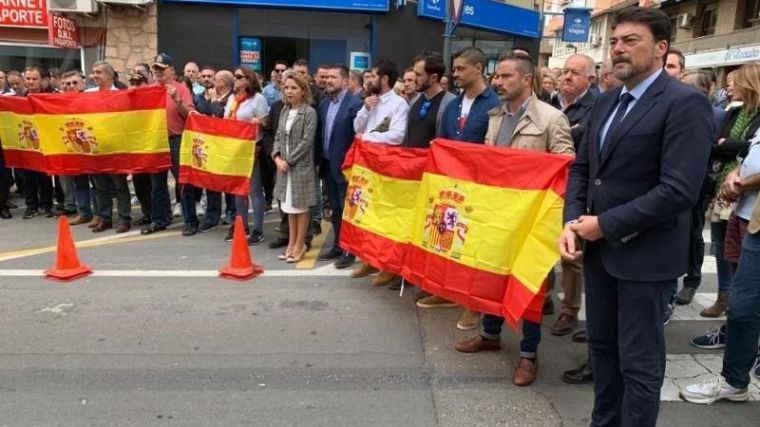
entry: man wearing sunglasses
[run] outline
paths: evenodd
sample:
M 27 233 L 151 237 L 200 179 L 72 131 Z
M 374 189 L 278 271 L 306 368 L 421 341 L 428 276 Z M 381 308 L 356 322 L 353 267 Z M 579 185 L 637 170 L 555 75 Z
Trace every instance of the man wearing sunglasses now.
M 414 60 L 413 72 L 415 76 L 417 90 L 420 94 L 409 110 L 407 130 L 403 143 L 404 147 L 425 148 L 430 147 L 430 141 L 438 135 L 440 128 L 441 118 L 446 107 L 457 96 L 441 88 L 440 79 L 446 71 L 442 56 L 435 52 L 423 51 Z
M 286 61 L 282 60 L 276 60 L 274 66 L 271 72 L 271 76 L 270 83 L 264 87 L 262 93 L 266 99 L 269 106 L 270 106 L 282 98 L 280 86 L 282 74 L 287 70 L 288 66 Z

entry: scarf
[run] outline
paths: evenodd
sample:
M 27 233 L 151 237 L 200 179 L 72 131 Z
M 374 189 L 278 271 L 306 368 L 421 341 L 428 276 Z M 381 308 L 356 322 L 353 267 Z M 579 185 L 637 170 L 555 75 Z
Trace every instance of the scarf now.
M 231 104 L 228 114 L 226 118 L 229 119 L 236 120 L 236 114 L 239 107 L 248 97 L 247 91 L 242 93 L 235 95 Z

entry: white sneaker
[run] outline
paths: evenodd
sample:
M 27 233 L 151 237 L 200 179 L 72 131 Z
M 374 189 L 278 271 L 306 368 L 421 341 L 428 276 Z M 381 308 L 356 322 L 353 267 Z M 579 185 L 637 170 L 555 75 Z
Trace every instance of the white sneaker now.
M 750 396 L 747 388 L 739 389 L 735 388 L 728 384 L 722 375 L 718 374 L 713 379 L 700 383 L 692 384 L 681 389 L 680 394 L 681 398 L 688 402 L 702 404 L 711 404 L 722 399 L 737 402 L 748 400 Z
M 201 203 L 196 203 L 196 215 L 201 216 L 205 215 L 206 211 L 206 210 L 203 204 Z
M 173 217 L 181 217 L 182 215 L 182 209 L 180 204 L 178 203 L 174 205 L 173 211 L 172 213 Z

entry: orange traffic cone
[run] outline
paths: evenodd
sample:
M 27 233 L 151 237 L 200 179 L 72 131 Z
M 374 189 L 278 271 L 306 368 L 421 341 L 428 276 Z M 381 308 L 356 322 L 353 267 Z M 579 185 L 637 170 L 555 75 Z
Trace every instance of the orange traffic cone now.
M 70 230 L 68 222 L 65 216 L 59 216 L 59 229 L 57 243 L 57 248 L 55 265 L 51 268 L 44 271 L 44 275 L 49 278 L 64 281 L 73 280 L 91 274 L 93 270 L 88 266 L 80 263 Z
M 262 266 L 252 263 L 251 257 L 245 235 L 242 218 L 239 214 L 235 219 L 232 249 L 229 265 L 219 269 L 220 277 L 229 279 L 242 281 L 250 279 L 260 275 L 264 271 Z

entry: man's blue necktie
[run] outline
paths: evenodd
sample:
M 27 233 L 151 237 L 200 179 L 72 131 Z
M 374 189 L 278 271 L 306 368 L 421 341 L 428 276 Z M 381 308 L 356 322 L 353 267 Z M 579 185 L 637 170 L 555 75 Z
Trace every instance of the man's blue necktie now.
M 600 153 L 603 150 L 611 135 L 619 124 L 623 121 L 624 116 L 625 116 L 629 106 L 630 102 L 634 100 L 634 96 L 627 92 L 621 95 L 617 110 L 615 115 L 606 133 L 604 138 L 601 143 L 600 148 Z

